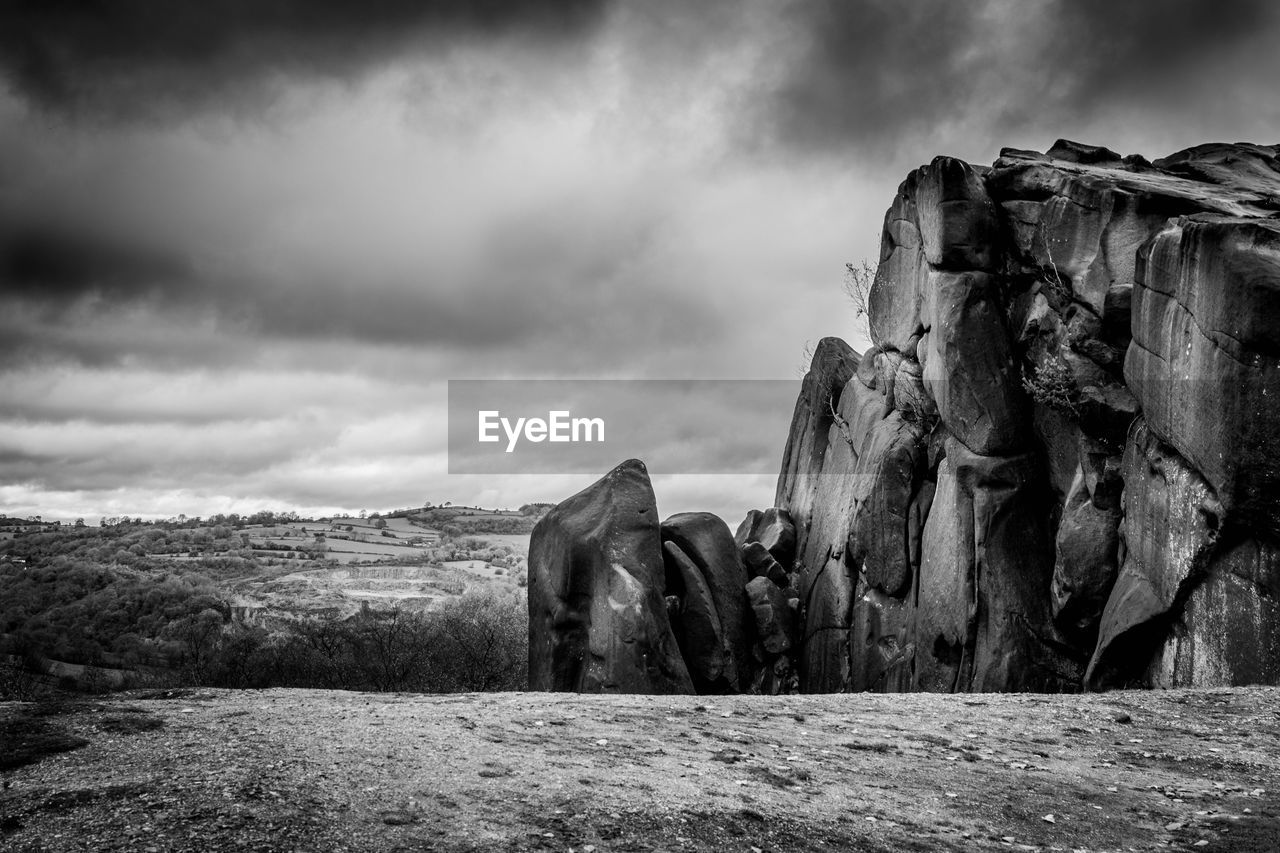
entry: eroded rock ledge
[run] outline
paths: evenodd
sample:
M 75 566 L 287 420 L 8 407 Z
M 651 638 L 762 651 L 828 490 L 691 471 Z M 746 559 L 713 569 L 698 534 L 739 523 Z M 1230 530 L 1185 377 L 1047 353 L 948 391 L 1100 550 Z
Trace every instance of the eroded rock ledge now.
M 1154 161 L 1060 140 L 1046 154 L 1006 149 L 990 168 L 942 156 L 907 176 L 885 216 L 879 267 L 869 298 L 872 347 L 860 355 L 835 337 L 820 342 L 797 401 L 772 510 L 750 513 L 729 550 L 726 529 L 708 516 L 650 524 L 641 549 L 594 563 L 602 573 L 633 563 L 655 578 L 639 636 L 680 653 L 671 664 L 628 652 L 597 666 L 689 671 L 653 688 L 730 691 L 1063 691 L 1124 685 L 1197 686 L 1280 683 L 1280 269 L 1280 146 L 1206 144 Z M 568 602 L 582 594 L 580 544 L 549 548 L 577 506 L 599 513 L 579 524 L 594 530 L 609 511 L 587 494 L 603 489 L 629 462 L 552 514 L 535 532 L 531 556 L 531 674 L 546 671 L 540 657 L 583 625 L 546 614 L 546 588 Z M 590 681 L 533 682 L 548 689 L 643 689 L 643 680 L 616 673 Z M 565 605 L 564 613 L 617 613 L 604 603 Z M 592 640 L 591 649 L 636 648 L 625 636 L 618 646 Z

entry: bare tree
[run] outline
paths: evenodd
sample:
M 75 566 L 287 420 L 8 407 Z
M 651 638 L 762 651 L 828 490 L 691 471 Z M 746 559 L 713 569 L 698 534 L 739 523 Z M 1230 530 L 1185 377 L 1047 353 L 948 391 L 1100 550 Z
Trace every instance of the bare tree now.
M 518 690 L 526 687 L 528 649 L 527 600 L 522 593 L 513 592 L 478 591 L 466 593 L 432 613 L 434 624 L 441 632 L 434 649 L 438 682 L 433 689 L 449 692 L 466 691 Z
M 165 638 L 177 642 L 183 673 L 189 683 L 203 685 L 209 683 L 222 639 L 224 624 L 223 614 L 212 608 L 207 608 L 198 613 L 190 615 L 168 625 L 164 631 Z
M 350 626 L 350 648 L 365 685 L 376 692 L 389 692 L 411 690 L 423 671 L 431 641 L 429 628 L 422 614 L 408 612 L 397 606 L 385 611 L 365 610 Z
M 797 367 L 797 377 L 803 379 L 810 369 L 815 351 L 815 346 L 812 340 L 807 340 L 802 350 L 800 361 Z
M 869 302 L 871 289 L 876 277 L 876 267 L 864 258 L 857 265 L 847 262 L 843 285 L 844 292 L 855 308 L 859 331 L 865 337 L 869 337 Z
M 877 268 L 864 258 L 857 264 L 847 262 L 842 287 L 846 296 L 855 308 L 855 340 L 870 341 L 869 323 L 870 295 L 876 276 Z M 803 378 L 810 368 L 815 348 L 813 341 L 806 341 L 797 370 L 798 377 Z

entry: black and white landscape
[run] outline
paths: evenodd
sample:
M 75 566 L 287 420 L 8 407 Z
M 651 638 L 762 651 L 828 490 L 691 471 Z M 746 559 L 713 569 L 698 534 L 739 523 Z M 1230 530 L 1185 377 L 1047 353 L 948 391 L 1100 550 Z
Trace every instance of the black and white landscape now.
M 628 2 L 141 2 L 0 6 L 0 847 L 18 850 L 1275 850 L 1280 821 L 1280 103 L 1273 96 L 1280 8 L 1263 0 Z

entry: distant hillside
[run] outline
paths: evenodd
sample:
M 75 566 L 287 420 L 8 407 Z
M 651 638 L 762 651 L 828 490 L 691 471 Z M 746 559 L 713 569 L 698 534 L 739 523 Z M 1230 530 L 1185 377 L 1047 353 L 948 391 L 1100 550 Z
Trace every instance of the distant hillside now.
M 513 611 L 522 616 L 528 536 L 442 530 L 412 518 L 387 518 L 299 520 L 296 516 L 266 513 L 247 518 L 236 516 L 149 522 L 116 518 L 101 526 L 12 525 L 0 543 L 0 664 L 8 654 L 21 666 L 73 687 L 117 687 L 126 682 L 280 684 L 280 674 L 299 670 L 278 655 L 291 642 L 320 642 L 307 632 L 317 625 L 331 625 L 325 654 L 335 653 L 334 637 L 343 637 L 352 661 L 361 658 L 359 634 L 348 627 L 349 621 L 398 612 L 428 621 L 463 600 L 519 599 Z M 361 680 L 353 664 L 341 684 L 328 677 L 299 686 L 375 685 Z M 270 663 L 277 675 L 263 674 Z
M 539 503 L 526 505 L 519 510 L 491 510 L 478 507 L 462 506 L 435 507 L 409 512 L 405 516 L 416 522 L 438 528 L 453 535 L 498 534 L 530 534 L 537 521 L 554 505 Z

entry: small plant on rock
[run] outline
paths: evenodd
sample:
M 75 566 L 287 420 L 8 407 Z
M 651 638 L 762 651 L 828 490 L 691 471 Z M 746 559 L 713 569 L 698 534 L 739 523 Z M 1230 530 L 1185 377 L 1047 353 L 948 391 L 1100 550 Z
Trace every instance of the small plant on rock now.
M 830 393 L 827 398 L 828 407 L 833 421 L 843 438 L 850 448 L 856 448 L 849 424 L 845 418 L 839 413 L 836 403 L 837 398 L 835 393 Z
M 1071 369 L 1061 357 L 1049 356 L 1041 363 L 1033 367 L 1029 376 L 1024 369 L 1023 387 L 1036 402 L 1073 417 L 1079 417 L 1077 405 L 1079 393 Z

